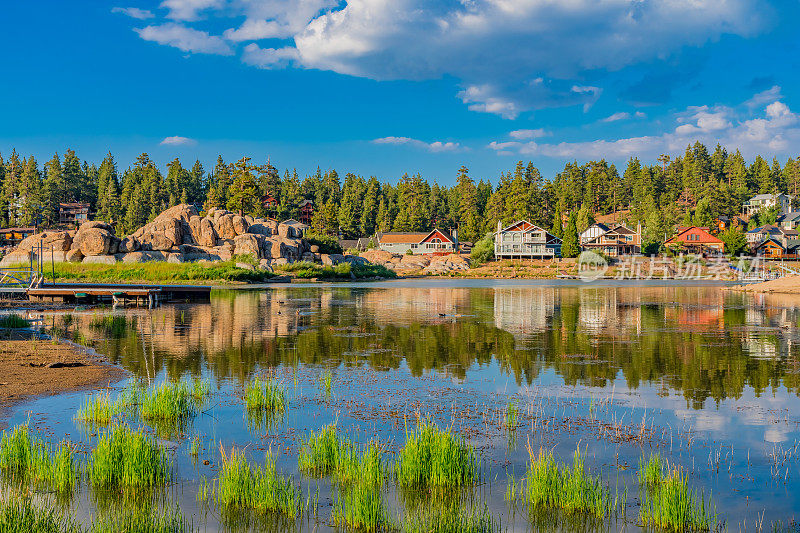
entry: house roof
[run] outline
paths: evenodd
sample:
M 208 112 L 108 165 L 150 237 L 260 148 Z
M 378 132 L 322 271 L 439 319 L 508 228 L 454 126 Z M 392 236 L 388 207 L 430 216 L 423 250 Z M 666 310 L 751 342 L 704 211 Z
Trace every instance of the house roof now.
M 450 242 L 454 242 L 453 238 L 447 231 L 436 228 L 428 232 L 387 232 L 379 236 L 379 242 L 389 244 L 417 244 L 422 242 L 435 233 L 438 233 Z
M 539 230 L 549 234 L 550 233 L 542 228 L 523 219 L 524 220 L 519 220 L 501 229 L 500 232 L 515 231 L 522 231 Z
M 772 237 L 771 237 L 759 243 L 756 247 L 756 249 L 759 249 L 764 247 L 769 244 L 772 244 L 782 249 L 784 248 L 782 244 L 774 238 Z
M 778 220 L 782 222 L 785 221 L 792 221 L 800 219 L 800 211 L 793 211 L 784 215 L 778 216 Z
M 798 235 L 797 230 L 786 229 L 778 226 L 767 224 L 748 231 L 748 234 L 762 234 L 776 235 L 781 234 L 785 236 L 793 236 Z
M 621 224 L 617 224 L 609 229 L 606 234 L 611 233 L 615 233 L 624 235 L 635 234 L 635 231 Z
M 692 244 L 723 244 L 722 240 L 710 234 L 707 228 L 703 227 L 691 226 L 689 227 L 677 228 L 677 234 L 666 241 L 665 244 L 689 242 Z M 699 236 L 699 239 L 690 241 L 684 237 L 691 233 Z
M 776 198 L 780 196 L 786 196 L 782 193 L 778 194 L 760 194 L 756 195 L 749 200 L 749 201 L 760 200 L 771 200 Z
M 303 207 L 310 204 L 313 206 L 313 201 L 309 199 L 304 199 L 299 203 L 299 207 Z
M 605 224 L 597 222 L 588 227 L 587 229 L 582 232 L 583 233 L 587 232 L 591 229 L 594 228 L 598 228 L 605 232 L 609 231 L 610 227 Z
M 382 234 L 379 238 L 379 242 L 390 244 L 415 244 L 420 242 L 431 233 L 429 232 L 424 233 L 422 232 L 388 232 Z
M 66 202 L 64 203 L 59 203 L 59 207 L 64 208 L 83 208 L 88 209 L 91 205 L 87 203 L 73 202 Z

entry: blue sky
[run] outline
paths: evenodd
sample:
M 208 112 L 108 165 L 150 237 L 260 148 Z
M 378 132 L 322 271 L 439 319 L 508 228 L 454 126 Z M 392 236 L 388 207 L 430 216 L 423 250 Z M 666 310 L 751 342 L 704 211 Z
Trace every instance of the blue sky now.
M 405 171 L 452 184 L 458 167 L 466 163 L 474 177 L 496 180 L 501 170 L 512 169 L 516 160 L 533 160 L 548 179 L 568 161 L 605 157 L 621 166 L 632 155 L 652 162 L 661 153 L 678 154 L 693 140 L 741 149 L 748 159 L 758 153 L 783 159 L 800 155 L 800 32 L 796 31 L 800 1 L 702 0 L 171 0 L 126 2 L 8 2 L 4 7 L 4 32 L 0 33 L 5 79 L 1 85 L 0 153 L 34 154 L 41 162 L 70 146 L 84 159 L 99 161 L 109 149 L 124 169 L 143 151 L 162 164 L 179 155 L 188 165 L 197 157 L 209 168 L 220 153 L 228 161 L 247 155 L 307 174 L 319 166 L 393 181 Z

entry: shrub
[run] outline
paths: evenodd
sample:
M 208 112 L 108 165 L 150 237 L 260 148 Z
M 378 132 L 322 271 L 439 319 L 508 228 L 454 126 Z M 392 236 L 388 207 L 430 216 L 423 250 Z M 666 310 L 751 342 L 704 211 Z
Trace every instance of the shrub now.
M 26 328 L 30 327 L 30 322 L 22 316 L 15 313 L 13 313 L 0 317 L 0 328 L 4 328 L 17 329 Z
M 470 261 L 472 266 L 479 266 L 493 259 L 494 259 L 494 233 L 489 233 L 474 244 L 473 248 L 470 254 Z
M 320 253 L 329 254 L 342 254 L 343 252 L 342 248 L 337 239 L 332 236 L 307 231 L 303 238 L 311 245 L 319 245 Z

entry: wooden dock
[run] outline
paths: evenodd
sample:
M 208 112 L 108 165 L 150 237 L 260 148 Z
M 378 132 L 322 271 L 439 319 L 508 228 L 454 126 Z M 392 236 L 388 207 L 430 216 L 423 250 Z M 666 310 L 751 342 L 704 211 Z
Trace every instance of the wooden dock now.
M 27 297 L 32 301 L 58 301 L 66 303 L 108 303 L 125 305 L 132 304 L 153 307 L 162 303 L 175 302 L 210 302 L 211 286 L 165 285 L 137 285 L 115 284 L 41 284 L 26 289 Z

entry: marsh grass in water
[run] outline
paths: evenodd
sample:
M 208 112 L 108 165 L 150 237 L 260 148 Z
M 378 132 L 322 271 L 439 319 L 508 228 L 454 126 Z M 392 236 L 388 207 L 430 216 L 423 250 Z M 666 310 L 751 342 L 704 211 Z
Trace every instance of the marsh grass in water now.
M 464 438 L 453 434 L 450 429 L 442 430 L 432 422 L 421 420 L 414 431 L 410 431 L 406 427 L 406 443 L 400 451 L 395 467 L 398 484 L 404 487 L 455 487 L 472 485 L 480 480 L 479 463 L 474 447 L 467 443 Z
M 283 413 L 285 410 L 286 398 L 284 388 L 275 382 L 269 379 L 263 380 L 257 376 L 253 380 L 248 383 L 245 389 L 245 403 L 248 411 L 266 411 L 274 413 Z
M 335 526 L 364 531 L 377 531 L 391 529 L 391 518 L 386 508 L 380 486 L 372 483 L 364 482 L 360 482 L 341 487 L 334 501 L 331 516 L 331 520 Z
M 277 472 L 275 462 L 271 452 L 267 452 L 263 466 L 252 466 L 243 452 L 231 451 L 229 455 L 221 449 L 221 469 L 214 493 L 218 504 L 227 508 L 243 508 L 261 513 L 272 512 L 281 514 L 294 520 L 303 514 L 303 502 L 301 488 L 289 477 L 284 477 Z
M 302 442 L 298 456 L 298 466 L 300 471 L 315 476 L 331 476 L 337 483 L 344 484 L 359 483 L 379 486 L 383 483 L 384 471 L 384 466 L 381 452 L 376 445 L 372 443 L 362 446 L 355 444 L 346 437 L 341 437 L 337 435 L 336 425 L 328 425 L 317 433 L 312 431 L 307 439 Z
M 161 509 L 150 506 L 146 506 L 133 509 L 118 511 L 113 511 L 103 514 L 95 518 L 92 528 L 86 533 L 185 533 L 195 530 L 183 515 L 178 507 L 171 509 Z
M 528 447 L 530 462 L 525 480 L 524 499 L 530 511 L 535 511 L 545 508 L 555 508 L 570 512 L 584 513 L 600 518 L 610 515 L 618 509 L 624 509 L 624 496 L 612 498 L 607 488 L 603 485 L 600 476 L 592 476 L 587 470 L 579 448 L 574 454 L 572 466 L 557 463 L 554 458 L 552 452 L 540 449 L 537 455 Z
M 107 337 L 117 339 L 125 337 L 134 325 L 130 323 L 127 317 L 119 315 L 105 315 L 93 318 L 89 324 L 90 328 L 100 331 Z M 133 317 L 130 321 L 136 321 Z
M 36 488 L 52 490 L 62 495 L 71 493 L 77 477 L 77 471 L 74 461 L 74 454 L 72 449 L 66 441 L 59 444 L 54 451 L 49 444 L 38 438 L 31 436 L 28 425 L 20 425 L 9 431 L 3 431 L 0 441 L 0 472 L 8 479 L 19 484 L 31 485 Z
M 123 413 L 127 404 L 122 398 L 112 399 L 108 390 L 93 394 L 87 395 L 82 402 L 81 406 L 75 416 L 74 420 L 90 425 L 108 425 Z
M 328 398 L 331 396 L 332 385 L 333 375 L 330 370 L 326 370 L 321 376 L 320 385 L 325 397 Z
M 482 508 L 472 505 L 462 505 L 458 502 L 444 504 L 434 503 L 415 509 L 404 516 L 401 526 L 402 533 L 490 533 L 502 530 L 500 525 L 492 516 L 485 504 Z
M 514 431 L 517 427 L 518 423 L 519 411 L 518 406 L 516 400 L 510 400 L 507 405 L 505 415 L 505 428 L 509 431 Z
M 51 504 L 33 504 L 29 498 L 11 498 L 7 500 L 0 498 L 0 530 L 4 533 L 82 533 L 80 526 L 71 518 Z
M 163 447 L 156 443 L 155 439 L 146 435 L 142 429 L 132 430 L 128 425 L 117 425 L 102 433 L 98 439 L 96 448 L 92 453 L 87 472 L 90 483 L 95 489 L 122 490 L 134 490 L 164 486 L 170 478 L 171 463 Z
M 714 531 L 717 526 L 717 513 L 710 499 L 707 503 L 704 493 L 689 488 L 685 476 L 679 467 L 671 466 L 657 454 L 651 454 L 647 461 L 640 459 L 639 481 L 641 486 L 641 496 L 642 504 L 640 509 L 639 518 L 642 523 L 676 532 L 687 531 Z
M 30 322 L 22 316 L 15 313 L 11 313 L 11 314 L 0 316 L 0 328 L 21 329 L 30 327 Z

